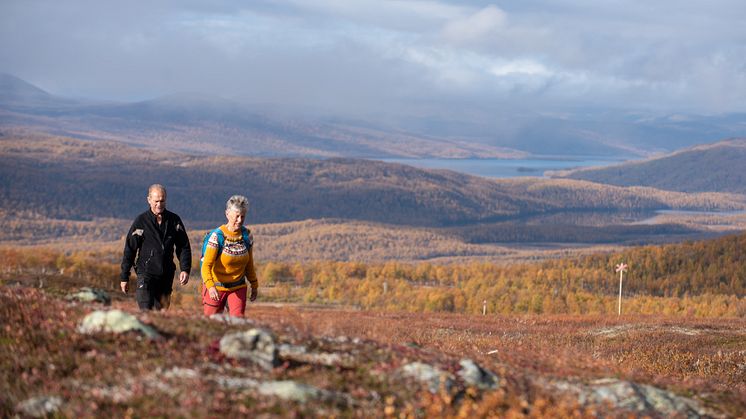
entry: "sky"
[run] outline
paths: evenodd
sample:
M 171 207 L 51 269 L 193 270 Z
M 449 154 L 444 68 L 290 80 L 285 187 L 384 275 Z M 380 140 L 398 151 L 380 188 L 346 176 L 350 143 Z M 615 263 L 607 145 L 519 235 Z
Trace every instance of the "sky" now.
M 258 0 L 160 1 L 4 0 L 0 1 L 0 72 L 12 74 L 58 95 L 99 99 L 142 100 L 179 92 L 203 93 L 246 102 L 354 114 L 388 113 L 417 115 L 454 114 L 471 110 L 526 109 L 552 111 L 567 109 L 602 108 L 714 114 L 746 111 L 746 0 L 517 0 L 500 2 L 425 0 Z

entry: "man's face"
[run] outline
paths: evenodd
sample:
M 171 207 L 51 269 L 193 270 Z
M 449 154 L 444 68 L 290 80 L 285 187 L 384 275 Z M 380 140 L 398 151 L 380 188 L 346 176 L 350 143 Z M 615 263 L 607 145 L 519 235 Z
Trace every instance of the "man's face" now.
M 151 210 L 154 214 L 158 215 L 162 214 L 166 207 L 166 196 L 163 190 L 157 189 L 153 189 L 149 194 L 147 199 Z

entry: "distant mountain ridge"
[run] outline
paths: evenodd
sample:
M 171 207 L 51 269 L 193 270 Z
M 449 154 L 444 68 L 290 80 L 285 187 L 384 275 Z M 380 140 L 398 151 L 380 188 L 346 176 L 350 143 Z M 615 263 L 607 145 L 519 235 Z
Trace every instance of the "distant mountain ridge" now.
M 0 74 L 0 91 L 4 97 L 3 101 L 9 101 L 18 102 L 32 100 L 47 100 L 51 99 L 52 95 L 45 91 L 12 75 L 4 74 Z
M 472 143 L 461 140 L 416 134 L 399 130 L 380 127 L 375 128 L 350 122 L 331 122 L 310 119 L 273 117 L 237 102 L 198 94 L 176 94 L 136 103 L 111 103 L 74 101 L 54 96 L 18 78 L 8 75 L 0 75 L 0 127 L 22 127 L 36 131 L 79 138 L 114 140 L 136 145 L 195 153 L 230 154 L 261 156 L 326 157 L 394 157 L 485 158 L 521 158 L 527 154 L 513 149 Z
M 441 113 L 429 110 L 392 114 L 386 111 L 388 104 L 380 103 L 381 113 L 352 116 L 333 114 L 322 116 L 316 109 L 294 109 L 281 105 L 257 105 L 194 93 L 177 93 L 133 103 L 75 100 L 56 96 L 11 75 L 0 74 L 0 126 L 20 128 L 78 138 L 122 141 L 135 145 L 194 153 L 233 154 L 270 157 L 435 158 L 523 158 L 527 156 L 588 156 L 643 157 L 724 138 L 746 136 L 746 114 L 733 113 L 713 116 L 668 114 L 630 110 L 604 109 L 582 109 L 566 111 L 523 110 L 510 108 L 498 110 L 473 109 L 466 105 Z
M 746 194 L 746 138 L 736 138 L 709 144 L 696 146 L 663 156 L 642 161 L 635 161 L 603 168 L 588 168 L 555 174 L 555 176 L 620 186 L 647 186 L 665 190 L 685 192 L 724 192 Z
M 23 80 L 11 75 L 0 73 L 0 124 L 4 124 L 5 120 L 2 110 L 10 110 L 14 112 L 27 113 L 32 115 L 49 113 L 64 109 L 68 109 L 79 104 L 79 102 L 69 99 L 57 97 Z

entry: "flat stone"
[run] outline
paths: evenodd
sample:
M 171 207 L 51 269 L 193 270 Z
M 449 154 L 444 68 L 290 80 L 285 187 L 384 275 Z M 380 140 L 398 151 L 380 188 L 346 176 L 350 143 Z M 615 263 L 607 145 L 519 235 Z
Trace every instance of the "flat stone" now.
M 290 380 L 272 381 L 260 381 L 249 378 L 225 377 L 216 377 L 215 380 L 221 387 L 234 390 L 248 389 L 257 392 L 261 395 L 280 398 L 280 399 L 303 403 L 313 400 L 318 400 L 329 403 L 333 403 L 342 406 L 347 406 L 353 404 L 353 402 L 349 395 L 328 391 L 309 385 Z
M 310 352 L 303 346 L 283 344 L 278 347 L 279 356 L 284 359 L 308 364 L 321 365 L 331 367 L 342 367 L 349 368 L 354 366 L 354 358 L 348 354 L 344 354 L 325 352 Z
M 16 408 L 17 411 L 31 417 L 49 417 L 58 411 L 61 407 L 63 403 L 62 399 L 56 396 L 40 396 L 38 397 L 30 398 L 18 404 Z
M 256 323 L 252 320 L 244 317 L 230 316 L 229 314 L 221 313 L 217 313 L 219 314 L 214 314 L 208 317 L 211 320 L 216 321 L 224 323 L 231 325 L 253 325 Z
M 111 299 L 106 291 L 101 289 L 86 287 L 82 287 L 76 293 L 68 294 L 65 299 L 78 301 L 88 303 L 100 303 L 107 306 L 111 305 Z
M 140 333 L 151 339 L 158 339 L 162 336 L 153 328 L 140 322 L 135 316 L 120 310 L 99 310 L 88 314 L 82 321 L 78 327 L 78 332 L 86 334 L 93 334 L 105 332 L 116 333 L 123 333 L 133 331 Z
M 309 385 L 303 384 L 290 380 L 285 380 L 283 381 L 271 381 L 262 383 L 257 389 L 260 394 L 269 396 L 273 396 L 288 400 L 300 402 L 305 402 L 311 399 L 317 399 L 321 394 L 320 389 Z

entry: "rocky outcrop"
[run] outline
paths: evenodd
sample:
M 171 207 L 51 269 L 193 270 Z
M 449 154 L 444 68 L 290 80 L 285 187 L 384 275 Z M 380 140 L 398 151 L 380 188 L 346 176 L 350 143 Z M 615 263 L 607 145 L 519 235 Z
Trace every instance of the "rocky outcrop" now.
M 224 336 L 220 341 L 220 352 L 229 358 L 242 359 L 247 359 L 257 364 L 266 370 L 270 370 L 280 364 L 279 353 L 273 335 L 265 330 L 255 328 L 247 331 L 229 334 Z
M 676 395 L 670 392 L 653 386 L 635 383 L 611 378 L 594 380 L 588 384 L 566 381 L 555 381 L 547 384 L 549 388 L 572 394 L 577 397 L 579 403 L 583 405 L 590 404 L 607 404 L 619 409 L 631 411 L 641 415 L 648 415 L 664 417 L 676 417 L 697 418 L 706 417 L 719 418 L 723 416 L 704 408 L 695 400 Z
M 454 375 L 435 366 L 420 362 L 414 362 L 404 365 L 399 369 L 399 373 L 402 377 L 411 378 L 424 384 L 431 393 L 437 393 L 443 391 L 450 393 L 457 392 L 459 388 L 468 387 L 474 387 L 480 390 L 493 390 L 499 388 L 500 384 L 500 378 L 490 371 L 486 370 L 470 359 L 462 359 L 459 364 L 461 368 L 458 370 L 457 374 L 461 381 L 458 381 Z
M 136 317 L 120 310 L 105 310 L 103 311 L 95 311 L 87 315 L 81 322 L 78 327 L 78 332 L 86 334 L 92 334 L 105 332 L 116 333 L 135 332 L 140 333 L 151 339 L 158 339 L 162 336 L 153 328 L 140 322 Z

